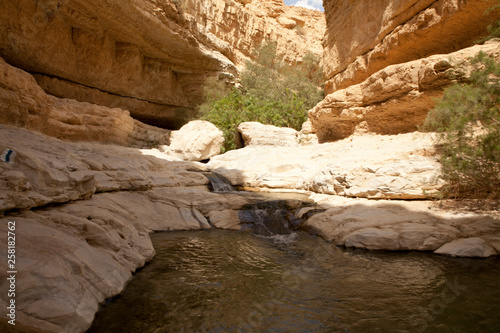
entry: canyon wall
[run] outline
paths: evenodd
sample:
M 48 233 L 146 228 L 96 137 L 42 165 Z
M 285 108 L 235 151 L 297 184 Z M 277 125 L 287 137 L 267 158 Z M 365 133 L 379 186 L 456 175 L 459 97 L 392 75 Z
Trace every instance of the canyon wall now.
M 327 97 L 309 112 L 309 118 L 321 142 L 340 140 L 360 131 L 381 134 L 395 134 L 416 131 L 430 109 L 434 106 L 436 98 L 441 97 L 445 88 L 457 80 L 466 80 L 471 68 L 468 59 L 482 51 L 498 59 L 500 55 L 498 42 L 473 47 L 475 41 L 487 35 L 487 26 L 500 18 L 500 11 L 487 11 L 496 3 L 486 0 L 407 0 L 403 1 L 383 0 L 367 2 L 325 0 L 325 8 L 327 27 L 324 43 L 324 67 L 326 79 L 325 90 Z
M 469 60 L 481 51 L 500 62 L 500 41 L 487 41 L 484 45 L 477 45 L 444 55 L 435 55 L 425 58 L 389 66 L 373 74 L 361 83 L 338 90 L 328 95 L 309 112 L 309 118 L 314 128 L 320 142 L 328 142 L 343 139 L 355 133 L 366 132 L 381 134 L 394 134 L 414 132 L 423 122 L 429 110 L 433 108 L 436 99 L 443 95 L 443 89 L 455 82 L 467 80 L 473 68 Z
M 8 63 L 31 73 L 45 91 L 54 96 L 128 110 L 135 119 L 166 128 L 178 128 L 193 116 L 195 107 L 203 98 L 203 85 L 207 76 L 218 75 L 222 78 L 234 78 L 242 64 L 264 40 L 278 42 L 280 54 L 291 63 L 299 61 L 306 50 L 321 53 L 320 41 L 324 28 L 322 13 L 286 7 L 281 1 L 271 3 L 255 1 L 238 2 L 218 0 L 207 1 L 137 0 L 122 2 L 108 0 L 88 1 L 72 0 L 19 0 L 21 1 L 0 1 L 0 56 Z M 310 27 L 310 18 L 314 18 L 319 25 Z
M 324 64 L 326 81 L 326 94 L 359 83 L 371 75 L 387 66 L 423 58 L 435 54 L 449 53 L 472 45 L 474 41 L 487 34 L 487 26 L 500 17 L 496 11 L 486 15 L 486 11 L 496 3 L 488 0 L 382 0 L 366 2 L 342 0 L 340 1 L 324 0 L 327 27 L 324 43 Z

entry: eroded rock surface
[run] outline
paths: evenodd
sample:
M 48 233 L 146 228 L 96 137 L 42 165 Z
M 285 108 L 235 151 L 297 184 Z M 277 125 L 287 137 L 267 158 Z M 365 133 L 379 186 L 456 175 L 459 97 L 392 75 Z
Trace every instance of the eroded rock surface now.
M 90 325 L 100 302 L 121 292 L 134 271 L 153 258 L 154 252 L 149 236 L 152 231 L 210 229 L 209 217 L 220 211 L 238 210 L 248 203 L 245 199 L 231 194 L 223 195 L 207 192 L 207 178 L 199 171 L 206 170 L 203 164 L 188 162 L 173 162 L 169 156 L 156 150 L 146 149 L 141 150 L 117 146 L 86 143 L 68 143 L 29 130 L 0 125 L 0 151 L 11 150 L 10 156 L 0 163 L 0 232 L 6 235 L 8 222 L 16 221 L 16 241 L 17 277 L 16 318 L 19 323 L 51 332 L 84 332 Z M 6 237 L 0 239 L 0 255 L 7 257 Z M 0 306 L 6 306 L 7 294 L 0 296 Z M 4 279 L 0 284 L 2 289 L 8 281 Z
M 169 144 L 170 131 L 144 124 L 131 118 L 128 111 L 120 109 L 107 107 L 69 99 L 63 99 L 52 96 L 45 93 L 30 74 L 20 69 L 13 67 L 0 58 L 0 123 L 35 130 L 63 140 L 78 141 L 95 141 L 103 143 L 110 143 L 128 146 L 146 147 L 157 144 Z
M 490 215 L 467 212 L 459 213 L 439 209 L 435 203 L 426 201 L 415 202 L 395 201 L 374 201 L 359 199 L 344 198 L 322 195 L 313 195 L 312 198 L 327 211 L 315 215 L 306 222 L 303 228 L 318 234 L 326 240 L 331 241 L 343 246 L 373 250 L 408 250 L 433 251 L 438 254 L 443 254 L 464 257 L 486 257 L 499 254 L 500 220 Z
M 417 126 L 422 124 L 429 110 L 434 106 L 436 98 L 442 96 L 444 88 L 457 81 L 466 80 L 472 68 L 469 60 L 481 51 L 500 61 L 500 43 L 497 39 L 481 45 L 476 45 L 450 54 L 436 55 L 413 61 L 389 66 L 373 74 L 361 83 L 338 90 L 330 94 L 321 102 L 309 111 L 309 118 L 320 142 L 328 142 L 345 138 L 356 132 L 369 132 L 381 134 L 394 134 L 412 132 L 417 130 Z
M 337 142 L 297 147 L 281 147 L 251 146 L 229 152 L 212 158 L 208 165 L 214 171 L 221 174 L 230 180 L 233 185 L 271 189 L 295 189 L 353 197 L 408 199 L 422 199 L 438 190 L 442 184 L 438 179 L 441 166 L 433 155 L 434 151 L 433 134 L 410 133 L 396 136 L 364 135 L 354 136 Z
M 200 161 L 205 160 L 220 153 L 224 140 L 223 132 L 210 122 L 201 120 L 196 120 L 190 122 L 182 127 L 180 130 L 172 132 L 171 139 L 171 144 L 168 146 L 163 146 L 160 148 L 168 154 L 181 160 L 192 161 Z
M 203 83 L 207 77 L 216 75 L 222 78 L 233 78 L 238 75 L 238 69 L 264 41 L 278 42 L 279 54 L 291 63 L 300 62 L 306 51 L 321 53 L 320 41 L 325 27 L 323 13 L 286 7 L 283 2 L 271 3 L 257 1 L 244 3 L 220 0 L 200 1 L 165 1 L 137 0 L 117 3 L 104 0 L 89 2 L 78 0 L 1 1 L 0 20 L 0 56 L 10 64 L 33 74 L 40 86 L 52 95 L 130 111 L 133 117 L 144 122 L 167 128 L 178 129 L 194 115 L 194 108 L 203 98 Z M 294 26 L 277 22 L 280 17 L 295 21 Z
M 324 4 L 327 26 L 324 44 L 325 49 L 324 64 L 326 78 L 325 91 L 329 93 L 361 82 L 374 73 L 390 65 L 406 62 L 438 54 L 450 53 L 472 45 L 478 38 L 487 34 L 486 27 L 499 18 L 499 11 L 486 14 L 486 10 L 494 5 L 490 1 L 482 0 L 461 1 L 457 0 L 387 0 L 371 2 L 325 0 Z

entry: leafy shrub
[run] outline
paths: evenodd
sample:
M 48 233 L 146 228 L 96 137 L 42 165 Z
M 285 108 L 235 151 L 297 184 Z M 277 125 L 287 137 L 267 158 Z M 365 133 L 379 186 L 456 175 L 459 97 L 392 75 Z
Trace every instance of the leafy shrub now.
M 447 182 L 444 194 L 450 197 L 482 197 L 499 198 L 500 192 L 500 63 L 481 52 L 470 61 L 474 69 L 467 83 L 457 83 L 445 90 L 443 97 L 428 114 L 423 128 L 440 132 L 440 142 L 442 170 L 442 176 Z
M 239 135 L 236 128 L 241 122 L 254 121 L 277 126 L 290 127 L 299 130 L 307 117 L 307 111 L 319 102 L 323 97 L 322 89 L 318 87 L 322 81 L 322 74 L 319 68 L 319 59 L 312 54 L 307 54 L 304 58 L 302 63 L 292 67 L 285 64 L 276 57 L 276 45 L 271 43 L 265 43 L 259 51 L 255 62 L 247 62 L 241 76 L 241 88 L 231 88 L 214 78 L 207 80 L 205 87 L 206 101 L 199 108 L 202 119 L 212 122 L 224 132 L 225 140 L 223 151 L 237 148 Z

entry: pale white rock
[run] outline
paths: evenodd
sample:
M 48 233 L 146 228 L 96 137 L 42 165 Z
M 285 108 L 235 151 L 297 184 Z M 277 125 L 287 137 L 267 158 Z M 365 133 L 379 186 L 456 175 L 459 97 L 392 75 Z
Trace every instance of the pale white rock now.
M 396 136 L 371 135 L 355 136 L 337 142 L 307 146 L 283 147 L 250 146 L 213 157 L 207 166 L 229 179 L 232 184 L 267 189 L 288 189 L 307 190 L 319 193 L 334 194 L 353 197 L 410 199 L 424 199 L 438 190 L 443 185 L 439 179 L 440 165 L 436 158 L 432 156 L 434 149 L 433 134 L 410 133 Z
M 243 138 L 244 146 L 298 146 L 297 137 L 298 133 L 295 129 L 284 127 L 279 127 L 271 125 L 265 125 L 258 122 L 243 122 L 238 126 L 238 130 L 242 137 Z
M 166 153 L 182 160 L 193 161 L 199 161 L 204 160 L 219 154 L 224 141 L 223 133 L 216 126 L 209 122 L 201 120 L 196 120 L 190 122 L 182 127 L 180 130 L 172 132 L 171 137 L 171 142 L 169 146 L 162 146 Z
M 473 237 L 469 238 L 458 239 L 444 245 L 438 249 L 433 253 L 448 255 L 456 257 L 487 257 L 492 256 L 498 254 L 494 247 L 484 240 L 483 238 Z
M 22 292 L 17 293 L 16 300 L 18 319 L 23 324 L 54 332 L 83 332 L 90 326 L 100 302 L 120 292 L 131 277 L 134 270 L 153 257 L 154 251 L 147 232 L 139 223 L 131 223 L 123 224 L 123 218 L 118 214 L 107 213 L 108 220 L 89 220 L 86 216 L 90 214 L 104 215 L 103 209 L 97 209 L 91 213 L 87 210 L 84 215 L 76 216 L 62 212 L 29 212 L 15 218 L 17 234 L 21 235 L 16 253 L 18 274 L 17 279 L 18 286 L 22 286 Z M 6 233 L 7 222 L 13 218 L 2 217 L 0 227 Z M 109 232 L 104 231 L 109 227 Z
M 90 325 L 101 302 L 121 292 L 134 271 L 153 258 L 154 252 L 149 236 L 149 232 L 173 230 L 197 230 L 211 228 L 206 217 L 233 215 L 248 202 L 244 199 L 208 192 L 205 186 L 186 187 L 159 187 L 144 191 L 121 191 L 95 194 L 92 198 L 34 211 L 15 214 L 16 230 L 21 236 L 17 253 L 19 273 L 16 281 L 23 288 L 16 300 L 18 306 L 17 317 L 20 323 L 52 332 L 84 332 Z M 6 234 L 7 222 L 12 220 L 12 216 L 0 217 L 0 232 Z M 0 249 L 7 249 L 6 239 L 0 239 Z M 0 295 L 0 305 L 6 300 L 6 295 Z
M 500 220 L 490 215 L 468 212 L 461 213 L 439 209 L 435 203 L 430 201 L 410 201 L 353 199 L 321 194 L 314 194 L 309 197 L 327 211 L 313 216 L 306 221 L 303 228 L 339 245 L 374 250 L 404 250 L 435 251 L 439 249 L 444 249 L 453 255 L 482 257 L 496 254 L 495 247 L 500 246 Z M 454 243 L 464 238 L 471 239 L 472 241 Z M 470 238 L 470 234 L 475 234 L 476 238 Z
M 239 225 L 241 221 L 240 220 L 237 210 L 224 210 L 220 211 L 214 211 L 210 212 L 209 217 L 210 222 L 217 228 L 224 229 L 234 229 L 238 230 L 241 229 Z
M 103 192 L 123 190 L 144 190 L 152 187 L 195 186 L 207 184 L 208 180 L 200 173 L 189 170 L 205 171 L 205 166 L 196 162 L 179 162 L 156 150 L 142 150 L 117 146 L 86 143 L 71 143 L 58 140 L 39 133 L 8 126 L 0 125 L 0 152 L 11 148 L 17 154 L 11 163 L 0 162 L 0 211 L 37 207 L 49 204 L 89 198 L 96 192 Z

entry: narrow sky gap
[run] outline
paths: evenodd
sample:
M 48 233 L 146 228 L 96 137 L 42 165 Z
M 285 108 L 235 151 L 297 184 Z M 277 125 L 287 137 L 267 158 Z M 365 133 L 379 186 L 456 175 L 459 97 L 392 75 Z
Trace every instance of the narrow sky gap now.
M 292 5 L 306 8 L 320 10 L 320 11 L 324 11 L 322 4 L 324 2 L 321 0 L 284 0 L 285 4 L 290 6 Z

